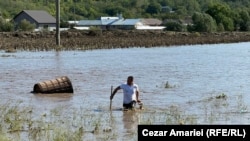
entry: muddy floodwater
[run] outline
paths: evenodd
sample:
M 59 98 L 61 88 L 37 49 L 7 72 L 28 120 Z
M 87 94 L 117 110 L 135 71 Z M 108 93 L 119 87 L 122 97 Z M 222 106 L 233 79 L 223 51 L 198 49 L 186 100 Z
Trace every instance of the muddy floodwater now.
M 4 51 L 0 51 L 0 94 L 1 98 L 0 103 L 1 107 L 8 106 L 18 107 L 18 111 L 22 111 L 22 109 L 29 109 L 26 114 L 29 118 L 21 116 L 18 119 L 26 119 L 17 130 L 9 131 L 14 127 L 9 125 L 6 120 L 0 120 L 3 124 L 1 128 L 6 137 L 24 140 L 36 138 L 43 140 L 50 138 L 55 138 L 55 134 L 59 132 L 56 127 L 68 133 L 81 130 L 83 133 L 81 136 L 82 140 L 137 140 L 137 124 L 249 124 L 250 120 L 249 105 L 250 107 L 250 42 L 242 43 L 202 45 L 143 48 L 108 49 L 80 51 L 63 51 L 33 52 L 19 51 L 12 53 L 7 53 Z M 129 75 L 133 75 L 140 89 L 140 98 L 144 104 L 144 110 L 133 112 L 125 112 L 121 111 L 122 105 L 122 91 L 118 92 L 113 99 L 110 112 L 110 100 L 111 86 L 115 87 L 124 82 Z M 71 80 L 74 90 L 74 94 L 33 94 L 31 92 L 35 83 L 56 78 L 62 76 L 66 76 Z M 42 128 L 40 137 L 30 130 L 39 128 L 38 127 Z M 15 119 L 10 116 L 10 124 Z M 31 121 L 28 125 L 27 118 Z M 37 121 L 44 121 L 41 124 Z M 54 131 L 58 131 L 55 133 L 49 134 Z M 6 118 L 3 114 L 1 118 Z M 53 129 L 46 128 L 49 126 Z

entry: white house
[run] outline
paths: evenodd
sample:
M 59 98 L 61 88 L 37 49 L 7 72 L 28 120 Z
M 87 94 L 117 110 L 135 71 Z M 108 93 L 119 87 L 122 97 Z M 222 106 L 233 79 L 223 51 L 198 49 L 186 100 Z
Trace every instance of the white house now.
M 100 17 L 99 19 L 95 20 L 80 20 L 76 25 L 74 28 L 76 29 L 87 30 L 91 28 L 89 27 L 97 27 L 103 29 L 101 30 L 106 30 L 123 29 L 130 29 L 149 30 L 161 30 L 165 28 L 166 27 L 156 25 L 152 25 L 148 24 L 150 22 L 144 22 L 147 20 L 143 19 L 125 19 L 120 15 L 116 16 L 118 17 Z M 157 24 L 159 24 L 159 21 L 155 20 Z

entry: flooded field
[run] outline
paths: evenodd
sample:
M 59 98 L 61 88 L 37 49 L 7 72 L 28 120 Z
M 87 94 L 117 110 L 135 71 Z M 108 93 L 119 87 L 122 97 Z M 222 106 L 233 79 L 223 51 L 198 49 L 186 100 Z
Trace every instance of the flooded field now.
M 109 49 L 82 51 L 62 51 L 34 52 L 18 51 L 14 53 L 7 53 L 4 51 L 0 51 L 0 86 L 1 106 L 0 111 L 1 119 L 0 134 L 0 139 L 29 140 L 61 140 L 65 139 L 78 140 L 137 140 L 137 124 L 249 124 L 250 88 L 249 70 L 250 62 L 250 42 L 245 43 L 240 43 L 205 45 L 182 46 L 143 48 Z M 122 112 L 122 91 L 118 92 L 115 96 L 112 102 L 112 111 L 109 110 L 110 101 L 109 99 L 111 86 L 115 87 L 126 81 L 127 75 L 133 75 L 141 91 L 140 98 L 144 104 L 144 110 L 133 112 Z M 35 94 L 31 93 L 35 84 L 42 81 L 54 79 L 61 76 L 67 76 L 71 80 L 74 90 L 74 94 Z

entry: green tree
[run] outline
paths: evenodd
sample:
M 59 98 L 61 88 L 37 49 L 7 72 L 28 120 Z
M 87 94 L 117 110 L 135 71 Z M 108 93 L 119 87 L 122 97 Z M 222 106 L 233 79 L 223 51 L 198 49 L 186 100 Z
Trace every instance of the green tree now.
M 241 10 L 243 11 L 240 11 L 239 15 L 240 17 L 239 22 L 240 20 L 239 24 L 240 26 L 240 30 L 243 31 L 249 31 L 250 29 L 250 17 L 249 13 L 245 10 Z
M 160 13 L 161 9 L 161 5 L 159 3 L 153 2 L 151 3 L 150 3 L 146 9 L 146 13 L 152 14 L 151 15 Z
M 214 18 L 217 24 L 217 25 L 221 24 L 223 25 L 225 30 L 228 31 L 233 31 L 234 29 L 234 23 L 232 17 L 231 17 L 233 14 L 232 10 L 230 8 L 227 4 L 222 4 L 219 3 L 209 6 L 208 10 L 205 12 Z
M 0 32 L 6 32 L 13 31 L 14 27 L 12 23 L 10 22 L 8 22 L 0 16 Z
M 178 6 L 175 11 L 175 14 L 176 12 L 179 16 L 182 15 L 187 15 L 188 11 L 187 13 L 187 10 L 185 6 Z
M 200 12 L 201 11 L 199 3 L 198 4 L 197 0 L 188 0 L 186 6 L 186 8 L 189 14 L 193 14 L 195 12 Z
M 111 16 L 115 16 L 120 13 L 123 13 L 125 11 L 122 7 L 116 6 L 111 6 L 106 9 L 105 10 L 106 13 Z
M 197 12 L 192 16 L 193 24 L 193 28 L 191 28 L 195 31 L 202 32 L 212 32 L 216 31 L 217 27 L 215 20 L 209 15 L 205 13 L 201 13 Z
M 176 31 L 180 32 L 183 31 L 183 27 L 181 23 L 175 22 L 169 22 L 164 25 L 166 26 L 165 30 L 170 31 Z

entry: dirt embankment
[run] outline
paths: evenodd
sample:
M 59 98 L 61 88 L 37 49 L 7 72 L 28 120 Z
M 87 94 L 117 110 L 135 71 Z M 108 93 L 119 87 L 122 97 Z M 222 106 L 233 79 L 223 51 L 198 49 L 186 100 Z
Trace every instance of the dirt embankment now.
M 234 32 L 212 33 L 199 33 L 177 32 L 155 31 L 138 31 L 132 30 L 134 31 L 64 31 L 60 32 L 60 47 L 56 46 L 56 32 L 4 32 L 0 33 L 0 50 L 25 50 L 36 51 L 43 50 L 43 51 L 56 49 L 69 50 L 79 50 L 98 49 L 117 48 L 140 47 L 147 47 L 168 46 L 179 45 L 202 44 L 231 43 L 238 42 L 243 42 L 250 41 L 250 32 Z

